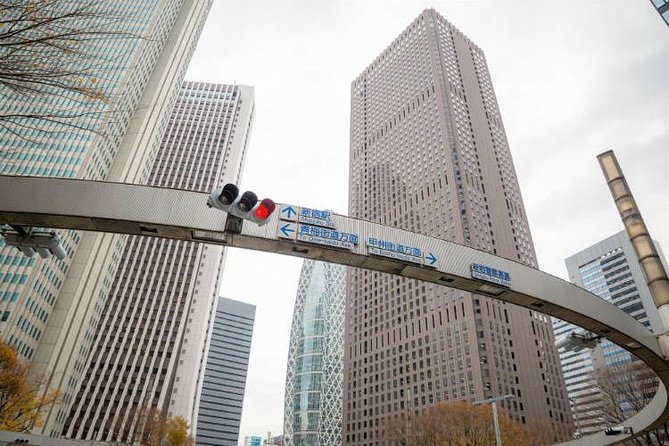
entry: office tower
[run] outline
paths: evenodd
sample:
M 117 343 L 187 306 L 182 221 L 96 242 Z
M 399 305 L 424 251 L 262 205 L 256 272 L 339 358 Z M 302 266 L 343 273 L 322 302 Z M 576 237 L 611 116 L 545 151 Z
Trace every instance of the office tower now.
M 351 89 L 349 212 L 351 216 L 440 238 L 503 256 L 536 268 L 537 264 L 518 183 L 483 51 L 434 10 L 426 10 L 353 81 Z M 474 401 L 513 393 L 515 398 L 502 404 L 511 417 L 520 423 L 552 432 L 554 440 L 569 438 L 572 423 L 550 320 L 544 315 L 480 295 L 364 270 L 350 269 L 347 284 L 343 441 L 346 445 L 384 445 L 384 426 L 389 419 L 409 415 L 439 401 Z
M 302 269 L 294 309 L 289 348 L 285 399 L 283 444 L 289 446 L 341 446 L 342 400 L 345 294 L 345 280 L 346 270 L 344 266 L 305 259 Z
M 92 333 L 91 355 L 84 369 L 85 376 L 62 433 L 70 438 L 109 441 L 133 441 L 141 431 L 143 414 L 152 407 L 172 417 L 183 416 L 195 427 L 197 418 L 196 400 L 201 386 L 207 342 L 222 272 L 223 248 L 202 243 L 136 236 L 127 237 L 116 275 L 110 283 L 110 292 L 101 311 L 98 330 Z M 249 87 L 190 82 L 184 82 L 149 178 L 149 185 L 209 192 L 224 182 L 238 182 L 249 138 L 254 106 L 253 88 Z
M 651 0 L 651 2 L 662 18 L 669 27 L 669 0 Z
M 285 444 L 283 439 L 283 435 L 273 436 L 272 438 L 271 434 L 268 434 L 268 439 L 264 441 L 264 446 L 271 446 L 269 445 L 276 446 L 282 446 Z
M 199 402 L 197 425 L 197 445 L 238 446 L 239 432 L 255 314 L 255 306 L 226 298 L 220 298 L 214 320 L 211 341 L 207 358 L 202 390 Z
M 262 446 L 262 442 L 263 442 L 262 438 L 258 436 L 246 436 L 244 440 L 244 446 Z
M 574 283 L 606 300 L 624 311 L 655 332 L 661 332 L 661 321 L 633 247 L 625 231 L 621 231 L 565 259 L 570 280 Z M 636 359 L 626 350 L 605 339 L 594 349 L 566 350 L 559 351 L 568 394 L 572 404 L 573 415 L 583 435 L 604 429 L 605 423 L 601 418 L 601 392 L 597 387 L 596 376 L 598 372 L 607 368 L 630 363 Z M 581 328 L 557 319 L 553 319 L 556 340 L 573 332 L 584 333 Z
M 73 68 L 94 69 L 97 74 L 96 83 L 109 100 L 101 107 L 98 101 L 89 102 L 67 95 L 25 97 L 3 89 L 3 112 L 80 111 L 83 117 L 68 127 L 53 121 L 38 131 L 29 126 L 0 134 L 0 174 L 44 176 L 141 183 L 146 181 L 189 61 L 211 4 L 211 0 L 130 0 L 122 2 L 105 0 L 92 3 L 111 14 L 98 17 L 101 29 L 118 31 L 127 37 L 92 39 L 82 44 L 82 56 L 73 54 Z M 0 309 L 5 320 L 0 322 L 0 337 L 17 348 L 21 358 L 32 361 L 36 375 L 44 376 L 47 386 L 61 391 L 60 401 L 46 411 L 44 426 L 33 428 L 34 433 L 59 435 L 82 379 L 84 369 L 124 245 L 124 237 L 108 234 L 60 231 L 68 256 L 65 260 L 26 258 L 0 240 L 1 274 L 11 279 L 0 282 Z M 56 2 L 54 8 L 67 8 L 79 2 Z M 90 18 L 81 26 L 96 29 Z M 72 22 L 74 29 L 81 24 Z

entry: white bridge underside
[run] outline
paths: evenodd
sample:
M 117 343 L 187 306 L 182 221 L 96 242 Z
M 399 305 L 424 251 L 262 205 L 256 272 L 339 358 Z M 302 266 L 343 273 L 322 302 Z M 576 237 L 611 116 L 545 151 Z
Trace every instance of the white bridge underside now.
M 625 423 L 637 435 L 660 425 L 669 418 L 669 405 L 666 388 L 669 383 L 669 365 L 663 358 L 657 338 L 646 328 L 629 315 L 600 298 L 576 286 L 551 275 L 510 260 L 440 239 L 339 215 L 331 216 L 337 230 L 358 235 L 360 243 L 349 250 L 277 237 L 279 206 L 265 227 L 246 222 L 240 234 L 224 233 L 226 213 L 206 207 L 208 194 L 190 191 L 125 184 L 78 180 L 0 176 L 0 224 L 8 224 L 151 236 L 196 241 L 307 258 L 353 266 L 430 282 L 466 291 L 475 292 L 565 320 L 606 338 L 628 350 L 646 363 L 659 377 L 661 384 L 657 393 L 649 405 Z M 437 258 L 433 268 L 396 259 L 369 255 L 365 243 L 369 237 L 420 247 Z M 491 283 L 471 277 L 470 267 L 474 262 L 510 273 L 511 285 L 495 297 L 478 289 Z M 602 432 L 586 437 L 589 445 L 615 444 L 629 439 L 629 435 L 606 436 Z M 578 440 L 561 444 L 578 446 Z

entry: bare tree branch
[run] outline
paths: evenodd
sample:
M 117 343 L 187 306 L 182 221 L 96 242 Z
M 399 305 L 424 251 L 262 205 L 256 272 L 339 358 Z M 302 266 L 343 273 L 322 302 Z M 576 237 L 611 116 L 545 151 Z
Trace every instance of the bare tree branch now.
M 608 368 L 593 373 L 601 395 L 602 403 L 599 409 L 601 418 L 605 420 L 610 424 L 623 424 L 625 420 L 639 412 L 652 400 L 658 387 L 658 380 L 653 371 L 640 361 L 636 360 L 630 363 Z M 632 444 L 637 444 L 641 446 L 648 446 L 661 445 L 669 438 L 668 433 L 669 426 L 666 422 L 661 426 L 646 433 L 642 436 L 636 438 Z
M 101 123 L 114 109 L 116 81 L 108 76 L 125 68 L 127 47 L 109 52 L 109 41 L 120 47 L 131 45 L 133 40 L 146 38 L 132 31 L 136 18 L 118 12 L 114 2 L 91 0 L 0 0 L 0 126 L 22 136 L 25 129 L 43 131 L 45 135 L 56 133 L 65 128 L 97 133 Z

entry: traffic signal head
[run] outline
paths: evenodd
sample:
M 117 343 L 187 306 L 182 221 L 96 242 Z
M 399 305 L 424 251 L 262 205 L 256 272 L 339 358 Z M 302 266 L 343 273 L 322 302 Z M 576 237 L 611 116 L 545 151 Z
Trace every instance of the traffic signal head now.
M 632 427 L 620 426 L 612 426 L 604 430 L 605 435 L 610 436 L 612 436 L 624 434 L 634 434 L 633 429 Z
M 258 199 L 256 194 L 250 191 L 245 191 L 242 195 L 237 204 L 238 209 L 242 212 L 247 212 L 251 210 L 257 203 Z
M 239 190 L 237 186 L 231 183 L 227 183 L 222 189 L 218 197 L 218 201 L 223 205 L 229 205 L 233 203 L 239 194 Z
M 263 225 L 267 223 L 276 206 L 274 202 L 270 199 L 266 198 L 260 201 L 255 193 L 251 191 L 247 191 L 240 195 L 238 187 L 231 182 L 220 188 L 212 191 L 207 202 L 207 206 L 217 208 L 237 217 L 254 222 L 259 225 Z
M 253 215 L 255 221 L 259 222 L 265 220 L 272 214 L 276 207 L 274 201 L 268 198 L 264 198 L 260 203 L 260 204 L 255 207 Z
M 0 235 L 4 238 L 7 245 L 17 247 L 25 256 L 32 257 L 37 253 L 41 258 L 48 258 L 52 256 L 62 260 L 67 256 L 67 252 L 64 248 L 58 234 L 54 231 L 33 230 L 32 228 L 18 228 L 22 231 L 17 233 L 17 230 L 4 230 L 0 231 Z

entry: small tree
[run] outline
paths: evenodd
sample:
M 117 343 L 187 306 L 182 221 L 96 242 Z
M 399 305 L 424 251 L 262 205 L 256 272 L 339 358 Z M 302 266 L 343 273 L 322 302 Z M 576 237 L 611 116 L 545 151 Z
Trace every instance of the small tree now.
M 152 407 L 142 415 L 143 423 L 140 438 L 140 444 L 147 446 L 185 446 L 191 444 L 191 439 L 188 434 L 190 425 L 186 419 L 180 416 L 174 417 L 168 417 L 165 411 L 161 411 Z
M 29 431 L 32 427 L 41 425 L 42 412 L 55 402 L 58 398 L 58 391 L 43 392 L 43 382 L 31 376 L 31 367 L 18 359 L 16 350 L 0 340 L 0 430 L 23 432 Z
M 181 417 L 175 417 L 168 420 L 167 443 L 170 446 L 180 446 L 190 444 L 190 439 L 188 435 L 189 423 L 185 418 Z

